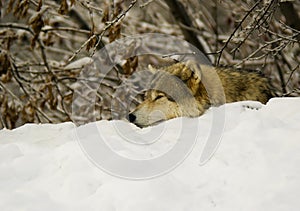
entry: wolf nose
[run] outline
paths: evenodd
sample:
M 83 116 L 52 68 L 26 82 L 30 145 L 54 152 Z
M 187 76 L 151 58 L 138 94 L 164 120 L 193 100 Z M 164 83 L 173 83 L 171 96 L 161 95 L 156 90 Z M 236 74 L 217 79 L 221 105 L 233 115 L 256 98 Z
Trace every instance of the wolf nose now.
M 128 116 L 128 120 L 131 122 L 134 122 L 136 118 L 137 117 L 133 114 L 131 112 Z

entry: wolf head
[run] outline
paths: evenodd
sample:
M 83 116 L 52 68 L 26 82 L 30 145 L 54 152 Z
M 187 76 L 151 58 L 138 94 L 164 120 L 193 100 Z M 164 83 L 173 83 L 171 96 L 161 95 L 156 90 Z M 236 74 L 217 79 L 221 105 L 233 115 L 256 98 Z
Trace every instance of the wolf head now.
M 135 110 L 128 115 L 128 120 L 133 123 L 140 127 L 144 127 L 158 123 L 165 120 L 171 119 L 176 117 L 185 116 L 194 117 L 199 116 L 201 112 L 197 105 L 197 103 L 191 91 L 187 86 L 185 82 L 177 77 L 167 72 L 163 71 L 157 71 L 154 75 L 150 88 L 146 93 L 144 101 L 135 108 Z
M 233 102 L 247 100 L 259 101 L 265 103 L 273 96 L 271 86 L 266 78 L 257 73 L 245 71 L 237 71 L 229 68 L 215 68 L 211 66 L 198 64 L 193 61 L 189 61 L 185 63 L 180 62 L 160 69 L 154 69 L 154 80 L 145 96 L 145 100 L 128 116 L 129 121 L 141 127 L 143 127 L 157 123 L 161 121 L 181 116 L 192 117 L 200 116 L 206 110 L 211 106 L 218 106 L 228 102 Z
M 179 106 L 173 98 L 169 96 L 165 93 L 157 90 L 151 90 L 146 93 L 146 95 L 145 100 L 132 112 L 130 113 L 128 117 L 129 121 L 135 124 L 140 127 L 144 127 L 158 123 L 164 120 L 171 119 L 182 115 L 180 115 L 181 112 Z

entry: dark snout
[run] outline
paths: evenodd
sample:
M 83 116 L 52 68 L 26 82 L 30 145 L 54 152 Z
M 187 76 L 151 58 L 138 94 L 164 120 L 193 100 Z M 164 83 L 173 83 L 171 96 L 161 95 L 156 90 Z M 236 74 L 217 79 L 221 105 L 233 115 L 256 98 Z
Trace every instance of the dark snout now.
M 128 118 L 129 122 L 133 123 L 136 119 L 136 116 L 132 113 L 131 112 L 128 116 Z

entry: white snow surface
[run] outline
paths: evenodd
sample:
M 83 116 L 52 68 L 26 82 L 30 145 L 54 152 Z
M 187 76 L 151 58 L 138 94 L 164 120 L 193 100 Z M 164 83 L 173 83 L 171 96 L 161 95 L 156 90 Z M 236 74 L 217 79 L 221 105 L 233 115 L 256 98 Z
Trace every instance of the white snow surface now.
M 197 211 L 201 210 L 244 211 L 300 211 L 300 98 L 274 98 L 257 110 L 244 107 L 247 102 L 241 102 L 223 105 L 226 111 L 226 123 L 222 136 L 221 142 L 213 157 L 203 165 L 199 165 L 199 160 L 204 144 L 204 140 L 210 130 L 212 114 L 216 108 L 209 109 L 203 116 L 196 118 L 199 122 L 199 131 L 197 143 L 187 158 L 171 172 L 152 179 L 138 181 L 119 178 L 108 174 L 95 166 L 82 150 L 74 132 L 75 127 L 73 123 L 51 124 L 27 124 L 14 130 L 0 129 L 0 211 L 7 211 L 80 211 L 84 210 L 91 211 L 97 210 L 106 211 Z M 96 123 L 112 142 L 120 137 L 111 125 L 116 121 L 100 121 Z M 181 117 L 167 122 L 169 128 L 176 132 L 179 127 L 190 127 L 180 124 Z M 162 142 L 152 150 L 156 151 L 158 146 L 167 147 L 175 141 L 170 134 L 170 140 Z M 132 149 L 127 151 L 128 155 L 136 156 Z M 251 102 L 254 106 L 259 104 Z M 142 131 L 150 129 L 137 129 Z M 85 134 L 89 136 L 94 134 Z

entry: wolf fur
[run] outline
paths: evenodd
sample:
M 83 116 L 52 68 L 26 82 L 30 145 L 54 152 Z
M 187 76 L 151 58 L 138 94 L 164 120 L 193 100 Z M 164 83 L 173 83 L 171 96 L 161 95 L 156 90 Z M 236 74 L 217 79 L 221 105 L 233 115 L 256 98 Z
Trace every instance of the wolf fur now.
M 145 95 L 145 100 L 132 112 L 128 116 L 129 121 L 141 127 L 145 127 L 166 120 L 181 116 L 192 117 L 196 117 L 201 115 L 211 106 L 218 106 L 226 103 L 249 100 L 258 101 L 265 104 L 272 96 L 271 88 L 268 79 L 256 72 L 245 71 L 223 68 L 215 68 L 211 66 L 202 65 L 190 61 L 186 63 L 180 62 L 166 67 L 158 68 L 148 67 L 154 74 L 154 80 L 150 88 Z

